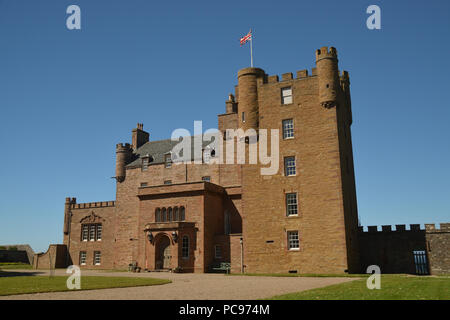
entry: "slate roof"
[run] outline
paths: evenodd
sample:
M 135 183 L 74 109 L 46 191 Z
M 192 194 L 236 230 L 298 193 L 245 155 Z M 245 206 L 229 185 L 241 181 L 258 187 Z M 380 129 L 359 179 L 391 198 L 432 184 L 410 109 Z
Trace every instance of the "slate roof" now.
M 141 166 L 142 162 L 141 157 L 148 155 L 154 159 L 148 164 L 161 164 L 165 162 L 164 159 L 164 155 L 172 151 L 173 147 L 179 143 L 179 141 L 173 141 L 170 139 L 165 139 L 167 140 L 150 141 L 146 143 L 136 150 L 134 154 L 135 157 L 133 161 L 126 166 L 129 167 L 137 167 Z M 194 159 L 194 136 L 190 136 L 191 140 L 191 161 L 195 160 Z M 202 146 L 203 148 L 207 146 L 213 142 L 209 141 L 202 141 Z

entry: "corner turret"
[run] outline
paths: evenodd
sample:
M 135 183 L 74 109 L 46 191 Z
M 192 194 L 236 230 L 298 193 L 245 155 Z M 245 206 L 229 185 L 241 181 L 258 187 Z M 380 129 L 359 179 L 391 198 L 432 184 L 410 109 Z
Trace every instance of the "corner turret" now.
M 131 145 L 128 143 L 124 144 L 120 143 L 116 145 L 116 175 L 115 177 L 117 182 L 123 182 L 125 179 L 126 174 L 126 170 L 125 166 L 128 164 L 131 159 L 133 151 Z
M 264 70 L 257 68 L 243 68 L 238 73 L 238 108 L 239 112 L 238 119 L 238 127 L 243 129 L 244 131 L 251 128 L 257 130 L 259 125 L 258 120 L 259 105 L 258 107 L 258 93 L 257 86 L 258 78 L 261 78 L 265 76 Z
M 336 106 L 338 102 L 338 98 L 340 87 L 340 83 L 338 67 L 337 50 L 333 47 L 323 47 L 316 51 L 316 63 L 319 85 L 319 100 L 322 106 L 328 108 Z

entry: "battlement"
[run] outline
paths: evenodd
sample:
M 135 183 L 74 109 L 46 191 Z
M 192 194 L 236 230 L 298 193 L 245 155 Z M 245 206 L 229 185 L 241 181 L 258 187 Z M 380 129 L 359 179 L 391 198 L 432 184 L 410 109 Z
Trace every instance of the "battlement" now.
M 305 78 L 313 77 L 317 76 L 317 70 L 315 67 L 311 69 L 311 73 L 309 73 L 307 69 L 300 70 L 296 72 L 296 77 L 294 77 L 292 72 L 284 73 L 281 75 L 281 82 L 287 81 L 298 80 L 307 79 Z M 279 83 L 280 81 L 280 77 L 277 75 L 266 75 L 266 76 L 263 80 L 263 78 L 258 79 L 260 85 L 268 83 L 270 84 L 273 83 Z
M 328 48 L 329 47 L 323 47 L 317 50 L 316 51 L 316 62 L 322 59 L 326 58 L 337 59 L 337 52 L 336 48 L 332 47 Z
M 440 223 L 440 228 L 436 228 L 435 224 L 425 224 L 425 228 L 426 232 L 450 232 L 450 223 Z
M 128 143 L 122 144 L 124 143 L 120 143 L 116 144 L 116 150 L 119 151 L 119 150 L 123 151 L 127 151 L 131 149 L 131 145 Z
M 81 209 L 94 208 L 113 207 L 115 206 L 115 201 L 105 201 L 103 202 L 99 202 L 81 203 L 72 203 L 71 205 L 71 209 Z
M 395 229 L 394 231 L 391 225 L 383 225 L 381 226 L 381 230 L 378 230 L 378 226 L 369 226 L 367 227 L 367 231 L 365 231 L 363 226 L 358 227 L 358 231 L 362 233 L 367 233 L 388 232 L 395 232 L 416 231 L 422 231 L 426 230 L 421 228 L 420 224 L 411 224 L 409 225 L 409 229 L 406 229 L 406 225 L 402 224 L 398 224 L 400 225 L 395 225 Z
M 264 79 L 262 78 L 258 79 L 260 85 L 268 83 L 269 84 L 295 80 L 301 80 L 317 76 L 317 68 L 313 67 L 310 73 L 307 69 L 297 70 L 295 78 L 291 72 L 281 74 L 281 81 L 279 75 L 267 75 Z M 348 71 L 339 71 L 339 78 L 343 81 L 349 81 L 349 75 Z

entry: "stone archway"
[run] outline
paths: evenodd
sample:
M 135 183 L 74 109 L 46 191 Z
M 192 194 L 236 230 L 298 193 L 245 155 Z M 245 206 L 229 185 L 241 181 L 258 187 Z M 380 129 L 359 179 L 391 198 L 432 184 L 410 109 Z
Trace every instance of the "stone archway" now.
M 171 252 L 171 243 L 170 238 L 166 235 L 162 235 L 159 239 L 156 245 L 155 266 L 156 269 L 170 269 L 171 267 L 171 261 L 172 257 Z

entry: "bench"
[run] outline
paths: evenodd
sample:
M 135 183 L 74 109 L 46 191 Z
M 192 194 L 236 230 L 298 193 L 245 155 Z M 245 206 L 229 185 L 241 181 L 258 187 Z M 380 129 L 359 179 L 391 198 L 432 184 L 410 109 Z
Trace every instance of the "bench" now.
M 231 263 L 227 262 L 221 262 L 219 263 L 215 263 L 211 266 L 211 270 L 214 271 L 221 271 L 219 272 L 226 271 L 224 272 L 229 273 L 231 268 Z

